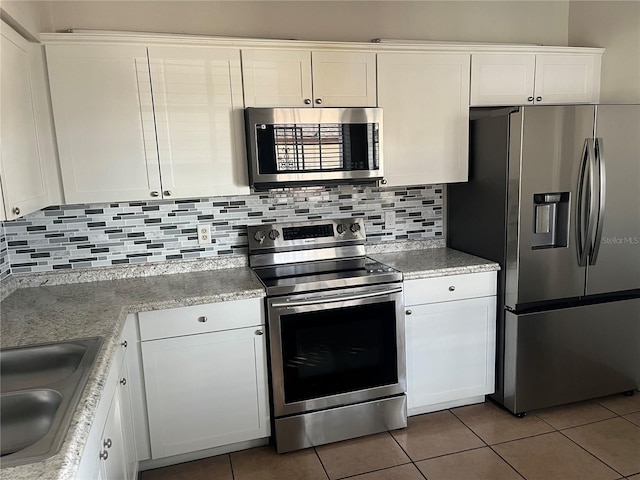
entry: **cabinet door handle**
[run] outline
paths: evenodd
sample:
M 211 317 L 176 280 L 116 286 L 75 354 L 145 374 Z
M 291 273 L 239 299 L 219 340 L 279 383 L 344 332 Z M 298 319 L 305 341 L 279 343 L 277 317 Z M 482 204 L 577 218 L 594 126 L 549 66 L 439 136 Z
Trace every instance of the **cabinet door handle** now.
M 309 105 L 313 102 L 311 102 L 311 99 L 310 99 L 306 98 L 308 99 L 304 99 L 304 104 Z
M 203 323 L 208 321 L 208 318 L 205 316 L 200 316 L 198 319 L 198 321 Z
M 107 450 L 103 450 L 99 455 L 99 458 L 102 460 L 107 460 L 108 456 L 108 452 Z
M 122 342 L 121 345 L 125 348 L 127 348 L 128 344 L 128 343 L 126 340 Z
M 455 291 L 456 287 L 452 285 L 453 286 L 449 286 L 448 290 L 452 292 Z
M 256 330 L 255 333 L 256 335 L 260 335 L 259 336 L 264 334 L 265 333 L 261 330 Z
M 122 378 L 120 381 L 120 384 L 124 386 L 124 384 L 125 386 L 127 382 L 126 378 Z
M 18 207 L 14 207 L 13 209 L 13 213 L 16 215 L 20 215 L 20 208 Z
M 170 196 L 172 195 L 172 191 L 168 190 L 166 190 L 163 192 L 164 196 Z
M 542 98 L 543 97 L 540 96 L 536 97 L 536 101 L 540 102 L 541 100 L 542 102 Z
M 157 197 L 159 196 L 159 192 L 157 191 L 151 191 L 150 194 L 151 197 Z
M 105 440 L 104 439 L 103 446 L 107 448 L 111 448 L 112 446 L 112 440 L 109 438 Z
M 382 179 L 381 182 L 382 185 L 386 185 L 388 183 L 387 179 Z
M 526 99 L 530 102 L 531 102 L 535 99 L 533 98 L 535 97 L 531 96 Z
M 317 105 L 321 105 L 323 102 L 324 101 L 320 98 L 317 98 L 315 101 L 315 102 Z
M 406 315 L 410 315 L 412 314 L 412 310 L 406 310 Z

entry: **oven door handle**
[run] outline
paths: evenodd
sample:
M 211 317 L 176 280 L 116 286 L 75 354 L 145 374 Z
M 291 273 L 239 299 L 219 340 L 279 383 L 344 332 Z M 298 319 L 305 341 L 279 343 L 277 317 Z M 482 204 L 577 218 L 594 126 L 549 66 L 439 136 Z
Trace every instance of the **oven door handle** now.
M 271 306 L 275 308 L 280 308 L 284 307 L 289 308 L 293 308 L 302 306 L 323 304 L 341 302 L 388 295 L 394 294 L 402 292 L 402 287 L 396 287 L 391 289 L 386 288 L 382 290 L 372 292 L 342 295 L 337 295 L 323 296 L 314 298 L 297 300 L 274 303 Z

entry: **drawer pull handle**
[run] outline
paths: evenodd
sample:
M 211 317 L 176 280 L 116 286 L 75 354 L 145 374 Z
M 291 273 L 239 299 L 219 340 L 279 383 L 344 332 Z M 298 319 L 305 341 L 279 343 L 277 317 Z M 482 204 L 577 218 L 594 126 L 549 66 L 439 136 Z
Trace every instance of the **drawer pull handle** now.
M 452 292 L 455 291 L 455 286 L 451 285 L 453 286 L 449 286 L 448 290 Z
M 121 345 L 125 348 L 127 348 L 128 344 L 128 343 L 126 340 L 122 342 Z
M 112 441 L 111 439 L 107 439 L 103 442 L 103 446 L 107 448 L 111 448 L 112 446 Z
M 107 460 L 108 456 L 108 452 L 107 450 L 103 450 L 100 454 L 99 456 L 101 460 Z
M 120 384 L 124 386 L 124 384 L 125 386 L 127 382 L 126 378 L 122 378 L 120 381 Z
M 410 315 L 412 314 L 412 310 L 406 310 L 406 315 Z
M 255 333 L 257 335 L 262 335 L 265 333 L 261 330 L 256 330 Z
M 198 321 L 203 323 L 208 321 L 208 318 L 205 316 L 200 316 L 198 319 Z

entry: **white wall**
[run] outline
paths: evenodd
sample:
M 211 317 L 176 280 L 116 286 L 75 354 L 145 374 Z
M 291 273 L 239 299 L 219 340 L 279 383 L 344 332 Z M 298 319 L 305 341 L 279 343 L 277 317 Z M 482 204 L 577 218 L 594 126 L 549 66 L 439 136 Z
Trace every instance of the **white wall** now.
M 640 1 L 575 1 L 571 0 L 569 10 L 569 43 L 606 48 L 602 63 L 601 92 L 600 102 L 605 103 L 640 103 Z
M 74 28 L 125 30 L 231 36 L 312 40 L 369 41 L 375 38 L 392 38 L 476 42 L 533 43 L 555 45 L 567 45 L 568 0 L 540 1 L 287 1 L 56 1 L 51 2 L 52 31 Z

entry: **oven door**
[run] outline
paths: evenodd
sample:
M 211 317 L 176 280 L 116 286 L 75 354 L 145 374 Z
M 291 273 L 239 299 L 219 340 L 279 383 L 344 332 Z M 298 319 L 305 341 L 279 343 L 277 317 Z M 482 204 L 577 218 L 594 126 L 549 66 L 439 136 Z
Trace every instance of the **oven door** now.
M 402 283 L 395 283 L 287 296 L 268 299 L 268 319 L 274 412 L 275 417 L 361 402 L 404 393 L 406 389 L 405 344 Z

